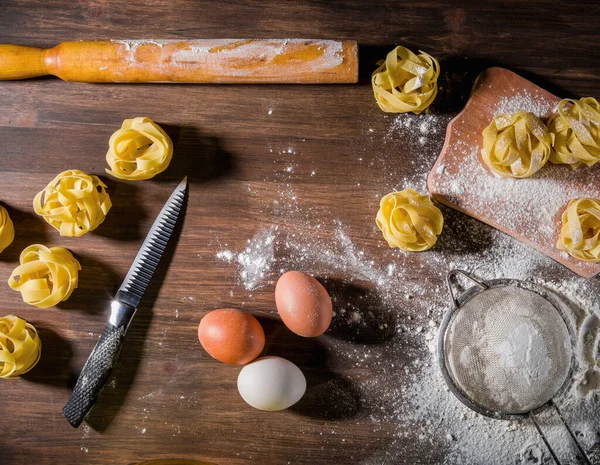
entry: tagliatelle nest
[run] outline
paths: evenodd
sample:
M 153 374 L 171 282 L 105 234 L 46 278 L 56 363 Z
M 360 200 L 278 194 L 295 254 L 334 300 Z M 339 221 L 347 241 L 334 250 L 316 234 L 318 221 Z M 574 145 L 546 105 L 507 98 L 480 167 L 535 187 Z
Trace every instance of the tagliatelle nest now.
M 544 123 L 531 112 L 519 111 L 511 115 L 503 114 L 496 116 L 490 124 L 483 130 L 483 141 L 482 158 L 486 166 L 497 175 L 502 177 L 523 178 L 532 176 L 547 163 L 550 156 L 553 139 L 553 135 L 549 133 Z
M 8 315 L 0 318 L 0 378 L 7 378 L 20 376 L 34 367 L 40 359 L 42 343 L 34 326 L 24 320 L 13 315 Z
M 14 225 L 6 209 L 2 206 L 0 206 L 0 253 L 13 242 L 15 233 Z
M 553 152 L 550 157 L 550 162 L 558 164 L 570 164 L 573 170 L 582 164 L 591 166 L 600 161 L 600 104 L 595 98 L 587 97 L 579 100 L 565 99 L 559 103 L 558 112 L 550 118 L 548 125 L 549 131 L 554 134 Z
M 20 265 L 14 269 L 9 279 L 8 283 L 11 288 L 20 292 L 24 302 L 39 308 L 45 308 L 53 306 L 62 301 L 67 300 L 78 285 L 78 273 L 81 268 L 80 264 L 67 249 L 56 247 L 49 248 L 39 244 L 34 244 L 23 250 L 20 256 Z
M 106 172 L 117 178 L 127 180 L 145 180 L 151 178 L 167 169 L 172 158 L 173 152 L 173 144 L 166 132 L 149 118 L 145 117 L 138 117 L 124 120 L 121 128 L 112 135 L 109 141 L 109 149 L 106 156 L 106 160 L 110 167 Z
M 421 50 L 418 56 L 403 46 L 398 46 L 387 55 L 386 59 L 378 62 L 379 66 L 372 75 L 372 85 L 376 100 L 380 108 L 385 112 L 400 113 L 412 112 L 418 115 L 431 105 L 437 94 L 438 89 L 437 82 L 440 71 L 439 62 L 434 58 Z
M 381 199 L 376 221 L 378 228 L 382 231 L 384 238 L 392 248 L 399 248 L 405 251 L 423 251 L 429 249 L 436 243 L 438 235 L 443 231 L 443 216 L 441 212 L 433 203 L 429 196 L 420 194 L 412 189 L 408 188 L 400 192 L 395 192 L 388 194 Z
M 600 262 L 600 199 L 582 198 L 571 200 L 562 216 L 562 226 L 559 238 L 556 245 L 557 248 L 565 251 L 575 258 L 585 261 L 592 262 Z
M 50 224 L 59 231 L 61 236 L 74 236 L 78 237 L 97 228 L 104 220 L 112 205 L 110 198 L 106 190 L 106 186 L 97 176 L 89 175 L 79 170 L 68 170 L 58 175 L 49 183 L 47 187 L 35 196 L 33 204 L 35 212 L 46 220 Z

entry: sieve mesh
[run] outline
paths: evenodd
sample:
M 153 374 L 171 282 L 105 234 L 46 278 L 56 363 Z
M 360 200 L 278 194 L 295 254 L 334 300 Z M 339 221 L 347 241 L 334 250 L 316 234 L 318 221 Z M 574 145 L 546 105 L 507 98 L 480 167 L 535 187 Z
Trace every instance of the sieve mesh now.
M 448 373 L 457 387 L 474 403 L 491 411 L 504 414 L 521 414 L 536 409 L 551 400 L 564 384 L 570 372 L 572 355 L 571 339 L 568 329 L 561 315 L 551 302 L 534 292 L 513 285 L 488 288 L 474 295 L 455 310 L 444 334 L 444 356 Z

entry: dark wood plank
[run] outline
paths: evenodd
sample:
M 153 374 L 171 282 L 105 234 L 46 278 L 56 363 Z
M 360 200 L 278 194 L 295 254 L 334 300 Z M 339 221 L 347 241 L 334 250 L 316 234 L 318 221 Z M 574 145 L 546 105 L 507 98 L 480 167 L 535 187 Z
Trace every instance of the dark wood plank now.
M 405 256 L 384 246 L 373 222 L 380 195 L 409 184 L 425 190 L 425 177 L 443 144 L 443 128 L 423 146 L 393 130 L 393 119 L 375 106 L 368 77 L 375 64 L 396 42 L 439 56 L 444 70 L 443 89 L 431 112 L 445 123 L 461 109 L 476 74 L 494 63 L 513 69 L 557 95 L 597 95 L 598 29 L 600 6 L 586 2 L 451 2 L 432 0 L 402 2 L 324 1 L 261 2 L 58 0 L 0 1 L 0 42 L 49 47 L 63 40 L 98 39 L 249 37 L 301 37 L 355 39 L 360 43 L 361 80 L 358 85 L 328 86 L 71 85 L 52 78 L 0 83 L 0 201 L 8 207 L 18 229 L 15 244 L 0 256 L 0 279 L 7 279 L 25 245 L 38 242 L 67 246 L 82 260 L 81 287 L 60 307 L 40 311 L 21 303 L 19 295 L 6 287 L 1 291 L 0 314 L 16 313 L 39 326 L 45 347 L 39 366 L 23 379 L 1 382 L 0 463 L 10 465 L 37 463 L 125 464 L 160 458 L 188 458 L 224 464 L 409 464 L 441 462 L 448 449 L 444 434 L 422 437 L 422 424 L 400 421 L 398 404 L 408 401 L 401 389 L 414 374 L 427 349 L 423 337 L 414 331 L 396 332 L 397 326 L 426 327 L 432 302 L 437 320 L 447 305 L 443 289 L 445 268 L 418 254 Z M 373 310 L 395 330 L 379 340 L 342 331 L 314 340 L 293 337 L 275 320 L 272 273 L 261 288 L 248 292 L 238 281 L 237 264 L 223 262 L 214 255 L 224 247 L 240 252 L 258 231 L 275 225 L 313 240 L 334 240 L 339 220 L 355 245 L 378 264 L 399 263 L 398 287 L 425 283 L 410 301 L 378 303 L 371 282 L 324 265 L 308 270 L 330 280 L 328 285 L 341 301 L 364 292 Z M 191 179 L 190 198 L 180 239 L 168 267 L 165 261 L 131 328 L 113 380 L 93 412 L 88 427 L 73 431 L 60 413 L 78 373 L 104 325 L 111 296 L 125 274 L 149 226 L 176 183 L 187 172 Z M 266 319 L 267 353 L 288 357 L 305 371 L 311 388 L 297 408 L 275 414 L 255 411 L 243 403 L 236 390 L 237 369 L 219 364 L 203 352 L 196 339 L 197 324 L 207 310 L 228 306 L 241 307 Z M 31 199 L 58 171 L 77 168 L 101 175 L 108 183 L 114 205 L 104 225 L 84 238 L 64 239 L 32 213 Z M 127 183 L 104 176 L 107 140 L 123 119 L 144 114 L 163 124 L 176 142 L 176 156 L 169 170 L 150 182 Z M 467 256 L 483 246 L 464 228 L 486 235 L 490 231 L 445 209 L 446 227 L 438 252 Z M 543 261 L 538 273 L 557 282 L 572 277 L 568 271 Z M 274 209 L 275 199 L 286 208 Z M 463 249 L 452 250 L 463 239 Z

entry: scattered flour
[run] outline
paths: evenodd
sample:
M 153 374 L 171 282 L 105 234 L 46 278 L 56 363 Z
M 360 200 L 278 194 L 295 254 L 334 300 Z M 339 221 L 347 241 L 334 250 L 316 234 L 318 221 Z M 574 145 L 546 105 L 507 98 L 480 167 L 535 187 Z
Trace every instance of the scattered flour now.
M 384 150 L 375 157 L 369 156 L 369 165 L 376 167 L 380 170 L 381 186 L 390 186 L 397 191 L 407 187 L 411 187 L 419 191 L 425 191 L 427 174 L 436 159 L 443 144 L 445 128 L 452 116 L 430 113 L 421 115 L 407 114 L 401 114 L 389 119 L 390 123 L 383 136 L 375 135 L 370 131 L 366 133 L 366 137 L 376 137 L 382 139 L 378 142 L 383 144 Z M 410 152 L 420 154 L 403 165 L 399 165 L 399 153 Z M 383 195 L 388 192 L 382 192 L 378 194 Z
M 586 313 L 593 312 L 591 293 L 600 291 L 599 283 L 576 277 L 542 254 L 500 232 L 452 210 L 444 209 L 445 230 L 432 250 L 422 254 L 405 254 L 396 250 L 385 254 L 388 260 L 375 259 L 368 250 L 354 241 L 347 228 L 339 221 L 319 221 L 320 228 L 306 224 L 303 231 L 284 223 L 257 232 L 242 250 L 218 250 L 215 258 L 237 266 L 238 284 L 248 290 L 264 289 L 270 293 L 278 275 L 289 269 L 300 269 L 322 278 L 334 301 L 335 316 L 331 332 L 341 328 L 348 333 L 352 344 L 330 337 L 328 341 L 332 360 L 351 361 L 357 370 L 363 369 L 370 375 L 353 379 L 361 395 L 362 408 L 369 414 L 369 423 L 383 434 L 385 423 L 397 424 L 388 451 L 372 457 L 364 465 L 395 464 L 394 458 L 405 446 L 403 438 L 413 437 L 415 426 L 422 442 L 431 445 L 432 450 L 444 450 L 444 464 L 469 463 L 515 463 L 519 464 L 550 463 L 550 454 L 530 421 L 505 422 L 480 416 L 462 405 L 448 390 L 437 368 L 435 349 L 439 323 L 450 302 L 444 284 L 445 272 L 454 267 L 469 271 L 484 279 L 508 277 L 533 281 L 551 288 L 581 305 Z M 582 411 L 581 403 L 600 414 L 597 389 L 587 393 L 583 397 L 573 394 L 580 388 L 575 384 L 561 402 L 569 412 Z M 584 444 L 591 450 L 594 446 L 600 426 L 594 419 L 599 417 L 582 413 L 574 422 Z M 393 363 L 395 353 L 408 351 L 413 362 L 403 366 Z M 402 271 L 405 266 L 414 267 L 416 262 L 423 271 L 417 277 L 406 276 Z M 540 278 L 540 270 L 560 277 L 556 282 Z M 361 345 L 366 340 L 387 341 L 381 346 Z M 356 289 L 367 290 L 353 295 Z
M 215 251 L 215 258 L 232 268 L 236 278 L 234 287 L 253 291 L 246 302 L 249 306 L 258 295 L 272 293 L 277 276 L 290 269 L 299 269 L 320 278 L 331 295 L 335 312 L 332 327 L 319 341 L 327 347 L 327 366 L 352 367 L 350 381 L 359 395 L 360 414 L 355 420 L 363 428 L 370 428 L 385 445 L 357 463 L 364 465 L 393 465 L 410 450 L 405 440 L 418 438 L 423 455 L 417 459 L 423 463 L 466 464 L 506 463 L 536 465 L 552 463 L 551 456 L 531 421 L 499 421 L 476 414 L 459 402 L 447 388 L 437 366 L 436 346 L 439 324 L 451 301 L 445 287 L 446 273 L 456 267 L 486 279 L 505 277 L 526 280 L 553 290 L 580 309 L 571 322 L 578 329 L 587 320 L 589 328 L 580 332 L 577 353 L 578 366 L 573 385 L 557 402 L 585 449 L 598 456 L 600 423 L 600 373 L 595 372 L 595 352 L 599 335 L 600 307 L 593 296 L 600 292 L 600 282 L 579 278 L 544 255 L 502 233 L 460 213 L 441 206 L 446 224 L 435 248 L 424 253 L 408 254 L 387 248 L 374 225 L 371 231 L 363 225 L 373 223 L 373 214 L 365 215 L 360 231 L 336 218 L 329 210 L 305 206 L 301 183 L 297 185 L 292 181 L 316 175 L 316 167 L 307 168 L 300 158 L 279 160 L 280 172 L 267 180 L 279 185 L 274 199 L 264 199 L 263 213 L 272 213 L 273 222 L 254 232 L 245 243 L 230 243 Z M 372 195 L 375 210 L 379 198 L 390 190 L 411 187 L 424 192 L 428 173 L 438 155 L 450 115 L 424 114 L 418 116 L 407 114 L 393 117 L 381 116 L 388 124 L 384 129 L 366 126 L 364 136 L 386 150 L 372 151 L 357 146 L 355 160 L 377 174 L 377 192 L 360 178 L 361 190 Z M 452 196 L 479 188 L 491 198 L 518 187 L 461 176 L 446 188 Z M 512 219 L 505 213 L 506 221 L 518 221 L 528 214 L 543 214 L 529 204 L 540 205 L 546 188 L 531 189 Z M 398 152 L 404 148 L 423 155 L 399 165 Z M 535 96 L 522 96 L 529 111 L 540 113 L 548 110 L 543 105 L 536 108 Z M 457 166 L 438 166 L 438 174 L 457 174 Z M 506 99 L 498 106 L 498 112 L 511 111 L 512 100 Z M 340 390 L 332 403 L 342 405 L 347 392 Z M 337 430 L 319 433 L 333 442 Z M 556 201 L 545 204 L 546 214 L 559 205 Z M 285 169 L 294 161 L 293 180 Z M 286 157 L 286 147 L 277 153 Z M 551 179 L 538 178 L 540 185 Z M 597 313 L 597 322 L 590 319 Z
M 385 137 L 385 141 L 400 137 L 405 137 L 410 134 L 416 136 L 424 137 L 428 139 L 433 136 L 442 132 L 446 119 L 441 116 L 433 114 L 424 115 L 404 114 L 400 114 L 394 118 L 390 127 Z
M 229 262 L 234 258 L 234 254 L 230 251 L 228 250 L 224 250 L 217 253 L 217 258 L 221 259 L 225 261 Z
M 81 440 L 82 442 L 80 446 L 80 450 L 86 454 L 89 452 L 89 449 L 85 443 L 86 442 L 90 435 L 90 428 L 88 424 L 84 423 L 81 428 L 82 428 L 82 436 Z
M 278 227 L 274 227 L 269 230 L 262 231 L 250 240 L 248 240 L 248 245 L 243 251 L 237 254 L 237 261 L 240 271 L 240 277 L 246 290 L 253 290 L 257 288 L 261 285 L 275 260 L 274 255 L 274 232 Z M 228 255 L 234 255 L 229 251 L 223 251 L 222 253 Z

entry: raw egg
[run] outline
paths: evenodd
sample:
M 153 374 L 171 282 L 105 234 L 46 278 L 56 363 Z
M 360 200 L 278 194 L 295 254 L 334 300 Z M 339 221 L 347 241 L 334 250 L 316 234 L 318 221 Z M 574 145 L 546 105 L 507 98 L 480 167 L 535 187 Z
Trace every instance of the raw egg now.
M 306 380 L 300 369 L 290 361 L 279 357 L 270 356 L 259 359 L 244 367 L 239 374 L 237 384 L 240 395 L 248 404 L 257 409 L 271 411 L 283 410 L 293 405 L 302 398 L 306 390 Z
M 265 342 L 265 337 L 263 329 L 257 319 L 248 313 L 235 309 L 228 308 L 211 311 L 203 317 L 199 325 L 198 332 L 199 341 L 204 349 L 213 357 L 222 362 L 230 364 L 245 364 L 253 360 L 262 352 Z
M 314 278 L 298 271 L 289 271 L 282 275 L 276 284 L 275 295 L 276 306 L 283 323 L 293 332 L 304 337 L 315 337 L 324 333 L 328 328 L 331 322 L 333 313 L 331 299 L 325 288 Z

